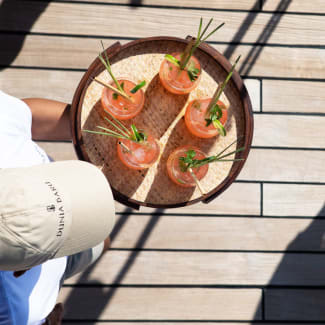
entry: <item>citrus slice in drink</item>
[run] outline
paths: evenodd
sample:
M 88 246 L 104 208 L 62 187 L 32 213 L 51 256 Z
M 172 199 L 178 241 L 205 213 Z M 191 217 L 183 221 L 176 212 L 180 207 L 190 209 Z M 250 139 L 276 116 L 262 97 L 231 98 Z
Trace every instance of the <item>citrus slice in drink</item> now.
M 177 66 L 165 59 L 163 61 L 160 67 L 159 74 L 161 82 L 165 89 L 172 93 L 177 94 L 186 94 L 190 92 L 197 87 L 200 80 L 201 74 L 201 67 L 199 61 L 192 55 L 190 59 L 184 70 L 182 70 Z M 198 73 L 196 79 L 191 81 L 188 71 L 189 68 L 193 69 L 197 69 Z M 173 53 L 172 56 L 180 61 L 181 57 L 181 53 Z
M 207 126 L 206 118 L 208 118 L 207 111 L 208 106 L 211 100 L 211 98 L 207 99 L 198 99 L 191 101 L 188 105 L 186 109 L 185 118 L 185 123 L 190 133 L 198 137 L 203 138 L 210 138 L 218 135 L 221 131 L 217 124 L 218 123 L 212 123 Z M 228 112 L 224 103 L 219 100 L 217 103 L 221 109 L 222 115 L 218 121 L 224 126 L 227 120 Z
M 105 87 L 102 92 L 101 101 L 103 109 L 109 112 L 116 118 L 120 120 L 125 120 L 130 119 L 134 117 L 142 110 L 144 103 L 144 93 L 142 89 L 137 90 L 135 93 L 131 93 L 131 90 L 137 85 L 130 80 L 124 79 L 118 79 L 118 83 L 122 86 L 126 94 L 132 98 L 132 102 L 110 89 Z M 114 81 L 110 84 L 115 88 L 116 88 Z
M 128 139 L 124 139 L 118 140 L 117 149 L 118 156 L 122 163 L 126 166 L 132 169 L 139 170 L 148 168 L 155 163 L 159 156 L 160 151 L 160 147 L 158 142 L 155 138 L 148 134 L 146 141 L 136 142 Z
M 178 159 L 181 157 L 186 157 L 186 152 L 189 150 L 193 150 L 196 152 L 195 159 L 204 159 L 206 156 L 201 150 L 195 147 L 187 145 L 188 146 L 183 146 L 178 148 L 171 153 L 167 161 L 167 169 L 168 175 L 173 182 L 178 185 L 185 187 L 192 187 L 196 186 L 196 182 L 191 174 L 188 170 L 184 172 L 182 166 L 182 162 Z M 201 180 L 207 173 L 209 167 L 208 163 L 204 165 L 196 168 L 192 168 L 193 172 L 198 180 Z

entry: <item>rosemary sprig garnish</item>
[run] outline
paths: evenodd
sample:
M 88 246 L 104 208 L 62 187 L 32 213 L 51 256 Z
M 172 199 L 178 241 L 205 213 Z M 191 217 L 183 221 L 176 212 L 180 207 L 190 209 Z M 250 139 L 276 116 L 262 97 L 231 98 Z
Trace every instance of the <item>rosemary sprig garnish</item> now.
M 218 154 L 214 156 L 207 157 L 202 159 L 195 159 L 196 153 L 196 151 L 192 149 L 187 151 L 185 157 L 179 157 L 179 165 L 180 169 L 182 172 L 186 172 L 190 169 L 197 168 L 209 163 L 215 162 L 236 161 L 240 161 L 244 159 L 223 159 L 225 158 L 236 153 L 243 151 L 246 147 L 242 147 L 231 152 L 226 154 L 223 154 L 226 150 L 239 140 L 241 138 L 238 138 L 222 151 Z
M 124 139 L 139 143 L 147 140 L 147 136 L 145 132 L 140 132 L 133 123 L 131 126 L 131 130 L 129 130 L 118 120 L 111 114 L 108 111 L 104 110 L 113 120 L 113 121 L 104 116 L 104 118 L 108 123 L 114 127 L 116 131 L 100 126 L 97 126 L 98 130 L 99 129 L 104 131 L 96 131 L 88 130 L 84 129 L 83 131 L 89 133 L 104 135 L 109 136 L 120 139 Z M 120 146 L 124 143 L 119 142 Z M 124 144 L 123 147 L 125 146 Z
M 217 103 L 226 86 L 228 82 L 232 76 L 234 70 L 241 56 L 242 55 L 239 55 L 236 60 L 234 64 L 232 65 L 231 69 L 223 83 L 219 85 L 209 104 L 207 108 L 206 126 L 208 126 L 212 123 L 216 129 L 218 129 L 219 133 L 224 136 L 226 135 L 226 131 L 220 121 L 220 119 L 222 116 L 222 109 Z

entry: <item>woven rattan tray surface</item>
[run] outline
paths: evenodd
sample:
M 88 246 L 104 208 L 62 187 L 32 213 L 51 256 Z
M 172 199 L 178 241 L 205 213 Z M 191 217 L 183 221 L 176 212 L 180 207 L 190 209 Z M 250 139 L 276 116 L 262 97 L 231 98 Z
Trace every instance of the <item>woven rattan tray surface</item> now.
M 165 53 L 181 52 L 186 45 L 186 40 L 168 37 L 154 37 L 134 41 L 121 46 L 118 42 L 106 50 L 112 66 L 113 73 L 117 78 L 124 77 L 137 83 L 142 80 L 146 80 L 144 109 L 136 117 L 123 123 L 128 127 L 132 122 L 139 128 L 147 131 L 160 140 L 162 153 L 158 162 L 148 169 L 139 171 L 128 169 L 119 161 L 116 151 L 116 139 L 101 135 L 86 133 L 82 129 L 95 130 L 97 125 L 109 127 L 103 116 L 100 98 L 103 87 L 92 80 L 92 76 L 108 82 L 112 80 L 98 58 L 93 62 L 83 77 L 75 93 L 72 105 L 73 140 L 78 157 L 94 164 L 103 171 L 112 187 L 115 199 L 124 204 L 137 208 L 141 205 L 159 208 L 167 208 L 188 205 L 199 201 L 208 202 L 228 187 L 235 179 L 245 162 L 251 145 L 253 129 L 253 122 L 251 106 L 249 96 L 240 76 L 235 72 L 224 93 L 222 99 L 228 107 L 228 119 L 226 125 L 227 137 L 218 136 L 211 139 L 201 139 L 191 135 L 187 130 L 183 118 L 175 124 L 175 118 L 191 99 L 212 97 L 219 83 L 223 81 L 231 67 L 230 63 L 218 52 L 207 44 L 202 44 L 196 51 L 195 55 L 201 63 L 202 74 L 199 86 L 188 95 L 174 95 L 165 90 L 160 82 L 158 72 Z M 166 163 L 169 154 L 180 145 L 190 144 L 199 148 L 209 156 L 219 152 L 240 136 L 242 136 L 236 147 L 245 146 L 245 150 L 237 154 L 235 158 L 244 158 L 239 162 L 227 162 L 210 164 L 208 174 L 201 182 L 202 186 L 207 194 L 203 196 L 198 188 L 186 188 L 175 185 L 167 176 Z M 230 149 L 235 150 L 236 144 Z

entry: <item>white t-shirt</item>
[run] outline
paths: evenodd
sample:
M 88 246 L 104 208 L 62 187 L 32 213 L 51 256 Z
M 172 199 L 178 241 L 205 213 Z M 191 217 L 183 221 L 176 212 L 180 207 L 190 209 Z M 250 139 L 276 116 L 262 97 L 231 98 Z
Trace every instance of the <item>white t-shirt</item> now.
M 66 268 L 67 258 L 63 257 L 58 259 L 50 260 L 41 265 L 34 267 L 18 278 L 14 278 L 12 271 L 0 271 L 0 325 L 35 325 L 42 324 L 55 305 L 59 290 L 60 281 Z M 31 132 L 32 116 L 29 107 L 22 101 L 14 97 L 8 95 L 0 91 L 0 168 L 4 168 L 25 167 L 49 162 L 47 155 L 31 138 Z

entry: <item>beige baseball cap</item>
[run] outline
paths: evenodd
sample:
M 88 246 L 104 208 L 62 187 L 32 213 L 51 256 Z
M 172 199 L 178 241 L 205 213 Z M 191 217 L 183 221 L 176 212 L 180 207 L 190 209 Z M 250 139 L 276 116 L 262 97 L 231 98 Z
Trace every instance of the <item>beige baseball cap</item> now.
M 95 166 L 89 163 L 75 160 L 56 162 L 23 168 L 0 169 L 0 270 L 23 270 L 42 263 L 50 259 L 74 254 L 97 245 L 109 235 L 115 223 L 115 212 L 113 195 L 109 184 L 103 173 Z

